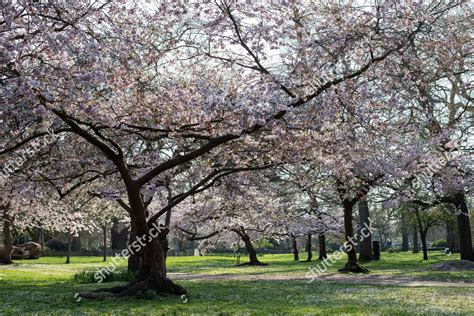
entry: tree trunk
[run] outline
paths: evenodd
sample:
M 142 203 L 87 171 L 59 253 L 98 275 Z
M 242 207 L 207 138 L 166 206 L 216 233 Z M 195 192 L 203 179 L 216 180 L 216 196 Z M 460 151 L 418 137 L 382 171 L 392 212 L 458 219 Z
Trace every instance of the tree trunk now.
M 355 203 L 344 199 L 343 205 L 344 209 L 344 219 L 345 237 L 346 241 L 345 243 L 348 260 L 344 268 L 339 269 L 340 273 L 341 272 L 367 273 L 368 271 L 367 269 L 359 265 L 356 252 L 354 240 L 354 233 L 352 219 L 353 221 L 353 207 Z
M 292 234 L 292 245 L 294 257 L 294 261 L 299 261 L 299 255 L 297 242 L 297 238 Z
M 427 244 L 426 239 L 426 231 L 420 230 L 420 235 L 422 246 L 423 256 L 423 260 L 428 260 Z
M 129 256 L 128 261 L 128 271 L 131 272 L 136 272 L 140 271 L 141 268 L 143 263 L 143 252 L 141 251 L 133 251 L 133 253 Z M 136 247 L 132 247 L 133 244 L 137 242 L 137 232 L 136 225 L 133 219 L 132 218 L 130 223 L 131 225 L 129 236 L 129 240 L 128 245 L 129 249 L 135 250 L 133 249 Z
M 255 249 L 252 244 L 249 236 L 245 234 L 244 233 L 242 239 L 244 242 L 244 244 L 249 256 L 249 261 L 250 259 L 249 265 L 268 265 L 264 263 L 263 263 L 258 260 L 257 253 Z
M 458 240 L 456 228 L 453 222 L 449 219 L 446 222 L 446 236 L 447 246 L 451 252 L 459 252 L 459 240 Z
M 72 247 L 73 236 L 71 232 L 69 230 L 68 237 L 68 244 L 67 253 L 66 264 L 70 264 L 70 260 Z
M 372 260 L 372 252 L 371 225 L 370 220 L 368 203 L 366 199 L 362 199 L 364 200 L 359 201 L 358 205 L 359 211 L 359 224 L 360 228 L 359 231 L 360 251 L 359 260 L 362 262 L 368 262 Z
M 407 216 L 405 212 L 402 212 L 401 217 L 401 223 L 402 243 L 402 251 L 405 252 L 409 251 L 409 233 L 407 220 L 406 216 Z
M 416 209 L 415 212 L 416 218 L 418 225 L 419 232 L 422 244 L 423 258 L 423 260 L 428 260 L 427 245 L 426 240 L 426 236 L 428 228 L 429 227 L 423 227 L 423 225 L 418 209 Z
M 459 238 L 459 242 L 460 254 L 461 260 L 467 260 L 474 261 L 474 254 L 472 246 L 472 237 L 471 232 L 469 215 L 464 193 L 463 192 L 459 192 L 455 194 L 454 201 L 458 214 L 456 215 L 457 219 L 458 232 Z
M 306 262 L 311 262 L 312 260 L 313 255 L 312 254 L 312 234 L 310 233 L 308 233 L 307 238 L 306 249 L 307 253 L 307 257 Z
M 416 226 L 417 225 L 414 225 L 413 230 L 413 253 L 419 253 L 418 235 L 418 230 Z
M 326 244 L 325 235 L 322 233 L 318 235 L 319 251 L 319 255 L 318 260 L 322 260 L 327 259 L 327 255 Z
M 373 260 L 380 260 L 380 245 L 379 241 L 373 241 L 373 247 L 372 245 L 373 251 Z
M 239 227 L 238 229 L 233 229 L 234 232 L 237 233 L 242 240 L 249 256 L 249 261 L 250 262 L 241 264 L 242 265 L 250 265 L 265 266 L 269 264 L 263 263 L 258 260 L 257 253 L 250 239 L 249 235 L 248 235 L 243 227 Z
M 12 221 L 7 212 L 5 208 L 3 215 L 3 230 L 4 246 L 4 250 L 1 257 L 0 258 L 0 263 L 7 264 L 11 264 L 12 262 L 11 258 L 12 248 L 11 222 Z
M 156 228 L 156 224 L 150 222 L 151 227 L 147 221 L 147 212 L 140 193 L 139 189 L 129 184 L 127 191 L 128 199 L 130 204 L 132 221 L 134 223 L 136 234 L 136 240 L 131 243 L 137 242 L 141 245 L 140 250 L 142 256 L 142 260 L 138 272 L 137 282 L 145 287 L 145 291 L 150 290 L 154 290 L 159 293 L 164 293 L 176 295 L 181 295 L 186 293 L 185 289 L 169 280 L 166 275 L 166 260 L 168 248 L 167 236 L 169 231 L 166 227 L 159 229 L 159 233 L 152 236 L 151 232 L 157 233 Z M 128 295 L 137 294 L 132 282 L 128 290 L 124 291 L 121 295 Z
M 103 227 L 103 262 L 106 262 L 107 260 L 107 227 L 105 224 Z

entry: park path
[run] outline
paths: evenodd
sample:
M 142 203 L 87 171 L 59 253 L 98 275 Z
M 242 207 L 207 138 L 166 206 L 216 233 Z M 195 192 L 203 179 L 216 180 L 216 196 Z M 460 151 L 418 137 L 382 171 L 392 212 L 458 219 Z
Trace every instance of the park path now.
M 474 283 L 419 280 L 409 278 L 390 275 L 384 275 L 370 274 L 366 275 L 344 274 L 335 274 L 333 275 L 320 276 L 313 281 L 317 282 L 340 283 L 349 283 L 373 285 L 406 286 L 404 287 L 463 287 L 474 288 Z M 169 277 L 174 280 L 206 281 L 223 280 L 248 281 L 285 281 L 310 282 L 309 278 L 299 275 L 279 275 L 257 274 L 242 275 L 234 274 L 200 274 L 178 273 L 168 273 Z

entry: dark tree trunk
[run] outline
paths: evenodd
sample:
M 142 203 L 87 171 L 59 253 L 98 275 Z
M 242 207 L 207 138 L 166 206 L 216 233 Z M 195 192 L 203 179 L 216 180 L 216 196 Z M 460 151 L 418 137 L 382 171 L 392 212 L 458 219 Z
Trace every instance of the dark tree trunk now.
M 292 245 L 294 257 L 294 261 L 299 261 L 299 255 L 297 242 L 297 238 L 293 235 L 292 236 Z
M 459 242 L 460 254 L 461 260 L 467 260 L 474 261 L 474 255 L 472 245 L 472 238 L 470 224 L 469 215 L 464 193 L 462 192 L 457 192 L 454 198 L 454 204 L 457 210 L 457 224 L 458 228 Z
M 68 236 L 68 240 L 67 253 L 66 264 L 70 264 L 70 260 L 72 247 L 73 236 L 71 232 L 69 230 Z
M 159 231 L 155 230 L 157 226 L 147 222 L 147 214 L 146 209 L 139 191 L 135 188 L 131 189 L 129 187 L 127 191 L 130 205 L 132 221 L 131 237 L 135 237 L 130 240 L 134 251 L 140 253 L 140 259 L 138 267 L 138 273 L 136 282 L 132 283 L 124 290 L 118 296 L 125 296 L 134 295 L 151 290 L 161 293 L 166 293 L 176 295 L 181 295 L 186 293 L 185 289 L 180 286 L 175 284 L 167 278 L 166 261 L 168 246 L 167 235 L 169 230 L 162 227 Z M 139 246 L 133 247 L 134 244 Z
M 12 248 L 12 244 L 11 223 L 12 220 L 8 215 L 6 208 L 3 212 L 3 230 L 4 246 L 4 250 L 0 258 L 0 263 L 7 264 L 11 264 L 12 262 L 11 258 Z
M 248 235 L 243 227 L 238 227 L 240 228 L 232 229 L 232 231 L 234 231 L 241 238 L 244 243 L 244 245 L 249 256 L 249 261 L 250 262 L 241 264 L 242 265 L 253 265 L 262 266 L 269 265 L 265 263 L 263 263 L 258 260 L 257 253 L 252 243 L 249 235 Z
M 107 227 L 105 224 L 103 227 L 103 262 L 106 262 L 107 260 Z
M 418 224 L 418 228 L 422 245 L 423 256 L 423 260 L 428 260 L 427 245 L 426 240 L 426 236 L 428 228 L 429 227 L 423 227 L 423 225 L 418 209 L 415 210 L 416 219 Z
M 409 232 L 408 228 L 409 228 L 407 221 L 407 216 L 404 211 L 403 213 L 402 211 L 401 218 L 401 223 L 402 243 L 402 251 L 405 252 L 409 251 Z
M 355 203 L 344 199 L 343 205 L 344 209 L 344 223 L 346 244 L 346 251 L 348 258 L 348 260 L 344 268 L 338 270 L 341 272 L 368 273 L 368 270 L 360 265 L 359 265 L 356 252 L 354 240 L 353 219 L 353 207 Z
M 362 262 L 368 262 L 372 260 L 372 249 L 371 228 L 368 203 L 366 199 L 362 199 L 364 200 L 359 201 L 358 205 L 359 211 L 359 224 L 360 228 L 359 231 L 360 251 L 359 260 Z
M 420 230 L 420 237 L 422 245 L 423 256 L 423 260 L 428 260 L 427 244 L 426 239 L 426 231 Z
M 318 261 L 319 260 L 323 261 L 321 260 L 327 259 L 327 255 L 326 244 L 325 235 L 322 233 L 318 235 L 319 253 Z
M 380 245 L 379 241 L 373 241 L 373 260 L 380 260 Z
M 307 257 L 306 262 L 311 262 L 312 260 L 313 255 L 312 254 L 312 234 L 310 233 L 308 233 L 307 238 L 306 249 L 307 253 Z
M 243 234 L 242 239 L 244 242 L 244 244 L 249 256 L 249 265 L 268 265 L 264 263 L 263 263 L 258 260 L 257 253 L 254 247 L 253 246 L 249 236 L 247 234 Z
M 413 253 L 419 253 L 418 233 L 418 229 L 417 229 L 416 225 L 414 225 L 413 230 Z
M 131 272 L 136 272 L 140 271 L 141 268 L 143 263 L 143 251 L 133 251 L 133 253 L 129 256 L 128 263 L 128 271 Z M 129 249 L 135 250 L 135 247 L 132 247 L 133 244 L 137 242 L 137 231 L 135 223 L 133 219 L 132 219 L 130 223 L 131 225 L 129 236 Z
M 459 240 L 457 236 L 457 231 L 455 226 L 453 222 L 449 219 L 446 222 L 446 236 L 447 246 L 451 252 L 459 252 Z
M 127 187 L 127 192 L 131 210 L 132 210 L 131 216 L 133 220 L 135 228 L 137 241 L 142 245 L 141 251 L 142 255 L 142 260 L 138 272 L 137 282 L 145 286 L 147 290 L 153 290 L 160 293 L 166 293 L 176 295 L 181 295 L 186 293 L 185 289 L 169 280 L 166 275 L 166 262 L 168 247 L 167 235 L 169 231 L 167 227 L 160 229 L 156 237 L 151 235 L 151 231 L 157 228 L 149 226 L 155 223 L 147 223 L 147 212 L 138 188 L 132 187 Z M 128 292 L 121 293 L 121 295 L 127 295 L 136 294 L 136 289 L 129 288 L 132 293 Z

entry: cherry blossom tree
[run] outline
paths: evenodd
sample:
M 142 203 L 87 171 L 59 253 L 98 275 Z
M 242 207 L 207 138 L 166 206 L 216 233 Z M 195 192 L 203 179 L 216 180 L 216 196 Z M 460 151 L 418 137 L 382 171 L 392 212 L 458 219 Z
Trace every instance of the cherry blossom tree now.
M 50 172 L 56 171 L 55 181 L 62 182 L 61 176 L 75 166 L 82 166 L 82 176 L 74 177 L 67 187 L 74 190 L 85 177 L 91 182 L 104 175 L 114 177 L 114 187 L 120 187 L 123 203 L 129 211 L 132 230 L 136 236 L 147 236 L 151 226 L 164 215 L 191 196 L 209 189 L 217 180 L 232 172 L 255 167 L 256 159 L 234 159 L 236 149 L 258 147 L 266 142 L 265 136 L 276 139 L 285 132 L 287 125 L 309 123 L 310 132 L 332 130 L 329 137 L 344 138 L 337 133 L 350 134 L 351 126 L 331 128 L 331 123 L 357 112 L 363 117 L 387 101 L 379 95 L 389 89 L 381 78 L 390 73 L 389 65 L 398 63 L 409 49 L 421 42 L 434 43 L 430 35 L 441 27 L 456 31 L 457 23 L 440 24 L 441 18 L 459 7 L 461 2 L 442 4 L 417 3 L 402 5 L 391 3 L 362 6 L 351 2 L 340 4 L 322 2 L 317 4 L 293 3 L 244 5 L 231 1 L 219 1 L 189 6 L 180 3 L 133 6 L 124 1 L 83 1 L 58 3 L 22 2 L 9 3 L 3 8 L 0 59 L 3 108 L 0 119 L 8 122 L 1 135 L 2 155 L 11 155 L 37 139 L 46 136 L 45 126 L 60 134 L 61 151 L 70 151 L 71 159 L 51 166 Z M 138 281 L 124 287 L 112 289 L 116 296 L 132 295 L 149 290 L 182 295 L 186 291 L 166 278 L 167 228 L 143 248 L 143 258 Z M 352 220 L 348 205 L 360 199 L 360 188 L 377 180 L 379 175 L 375 162 L 357 165 L 358 170 L 352 172 L 349 158 L 340 169 L 334 162 L 348 150 L 360 153 L 355 146 L 361 143 L 362 135 L 352 143 L 345 139 L 330 164 L 332 173 L 352 173 L 339 180 L 337 190 L 345 208 L 346 223 Z M 193 170 L 187 189 L 164 202 L 163 207 L 152 215 L 148 211 L 145 191 L 161 188 L 164 180 L 182 175 L 176 169 Z M 349 252 L 349 264 L 356 263 L 355 253 Z M 346 237 L 353 235 L 352 226 L 346 226 Z M 327 144 L 314 142 L 318 148 Z

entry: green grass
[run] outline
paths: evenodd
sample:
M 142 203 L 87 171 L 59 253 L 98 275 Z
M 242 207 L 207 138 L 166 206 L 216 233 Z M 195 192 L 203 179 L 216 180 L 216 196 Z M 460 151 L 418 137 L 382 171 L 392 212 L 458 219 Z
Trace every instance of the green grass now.
M 178 281 L 188 289 L 187 302 L 183 302 L 179 297 L 149 295 L 139 298 L 96 301 L 83 300 L 75 302 L 74 293 L 115 285 L 121 283 L 85 284 L 73 281 L 73 275 L 86 270 L 91 271 L 106 264 L 96 257 L 72 258 L 72 264 L 64 265 L 65 258 L 47 257 L 32 261 L 22 261 L 12 266 L 0 266 L 0 314 L 64 314 L 68 315 L 87 314 L 206 314 L 388 314 L 423 314 L 427 315 L 440 314 L 474 314 L 474 290 L 460 284 L 454 287 L 414 287 L 366 285 L 353 283 L 349 284 L 299 281 L 239 281 L 235 280 L 195 281 Z M 227 256 L 185 257 L 170 257 L 168 263 L 170 272 L 197 274 L 230 274 L 247 275 L 252 274 L 304 276 L 309 266 L 313 267 L 318 263 L 299 263 L 292 261 L 292 255 L 265 255 L 260 259 L 271 264 L 266 267 L 235 267 L 235 258 Z M 430 262 L 422 262 L 420 256 L 409 253 L 383 253 L 382 261 L 366 264 L 373 274 L 386 274 L 423 279 L 472 281 L 474 277 L 472 272 L 466 273 L 440 272 L 436 273 L 423 271 L 430 264 L 444 260 L 459 259 L 454 255 L 450 257 L 437 253 L 430 253 Z M 330 268 L 327 274 L 333 274 L 343 263 L 342 259 L 339 265 Z M 125 268 L 125 262 L 120 268 Z

